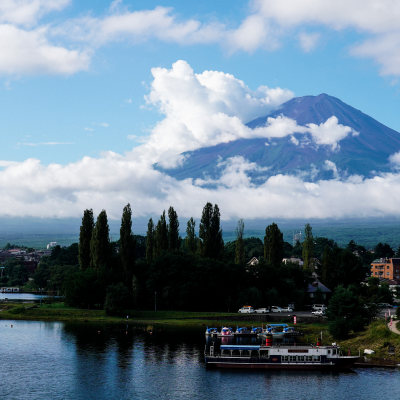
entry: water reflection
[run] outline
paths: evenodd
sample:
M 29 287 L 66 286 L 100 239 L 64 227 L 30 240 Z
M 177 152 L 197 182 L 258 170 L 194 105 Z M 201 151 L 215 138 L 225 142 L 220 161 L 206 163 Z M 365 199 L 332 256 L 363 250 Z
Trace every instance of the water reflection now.
M 400 398 L 400 372 L 396 370 L 377 370 L 373 371 L 359 370 L 355 373 L 331 373 L 291 371 L 253 371 L 209 370 L 205 368 L 202 355 L 205 343 L 204 331 L 177 328 L 115 325 L 70 324 L 16 321 L 0 321 L 0 399 L 8 399 L 123 399 L 200 399 L 285 398 L 285 400 L 319 398 L 330 400 L 340 400 L 348 394 L 357 399 L 373 399 L 385 397 Z

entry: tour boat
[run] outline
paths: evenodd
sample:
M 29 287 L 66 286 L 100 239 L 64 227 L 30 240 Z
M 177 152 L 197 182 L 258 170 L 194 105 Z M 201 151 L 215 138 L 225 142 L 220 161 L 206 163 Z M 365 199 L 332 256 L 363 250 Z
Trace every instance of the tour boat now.
M 354 364 L 359 356 L 343 355 L 338 345 L 334 344 L 329 346 L 313 345 L 272 345 L 272 340 L 267 340 L 267 345 L 223 345 L 217 346 L 213 345 L 206 347 L 205 354 L 205 362 L 207 367 L 226 368 L 276 369 L 318 370 L 348 369 Z

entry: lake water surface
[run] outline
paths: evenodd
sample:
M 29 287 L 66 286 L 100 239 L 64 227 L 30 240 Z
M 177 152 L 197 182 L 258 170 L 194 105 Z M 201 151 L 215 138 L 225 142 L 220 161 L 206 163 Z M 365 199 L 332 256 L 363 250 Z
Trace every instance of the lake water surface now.
M 280 399 L 284 400 L 337 399 L 400 399 L 400 370 L 370 369 L 356 369 L 352 372 L 335 373 L 280 371 L 275 372 L 253 371 L 209 370 L 205 368 L 202 357 L 205 342 L 203 331 L 168 328 L 112 326 L 96 326 L 89 324 L 73 324 L 0 320 L 0 399 L 161 399 Z

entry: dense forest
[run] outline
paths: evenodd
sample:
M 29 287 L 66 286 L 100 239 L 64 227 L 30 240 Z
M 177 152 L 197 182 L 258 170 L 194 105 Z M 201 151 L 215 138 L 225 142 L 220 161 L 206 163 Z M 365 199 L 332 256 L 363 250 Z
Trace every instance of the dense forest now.
M 224 244 L 220 222 L 220 211 L 217 204 L 208 203 L 204 206 L 198 230 L 192 217 L 187 222 L 185 238 L 181 238 L 178 216 L 173 207 L 162 213 L 157 221 L 149 220 L 146 236 L 134 235 L 132 228 L 132 211 L 129 204 L 123 209 L 119 241 L 110 242 L 107 214 L 105 210 L 101 211 L 96 220 L 91 209 L 84 210 L 78 243 L 62 248 L 56 245 L 50 256 L 42 258 L 37 269 L 31 274 L 23 269 L 16 260 L 6 263 L 1 284 L 20 285 L 64 295 L 67 303 L 74 306 L 89 308 L 104 308 L 109 314 L 118 314 L 130 309 L 165 309 L 234 312 L 244 304 L 259 306 L 294 304 L 297 309 L 302 309 L 312 302 L 323 302 L 322 293 L 316 292 L 312 301 L 307 295 L 307 286 L 317 279 L 332 291 L 328 315 L 331 320 L 336 322 L 337 336 L 351 329 L 360 329 L 373 314 L 373 304 L 393 301 L 388 286 L 369 276 L 371 260 L 381 257 L 391 257 L 396 254 L 388 244 L 377 243 L 373 253 L 351 240 L 345 248 L 339 247 L 333 240 L 321 237 L 313 237 L 312 228 L 308 223 L 305 227 L 303 243 L 298 241 L 293 245 L 284 241 L 282 233 L 275 222 L 266 227 L 264 241 L 257 238 L 245 238 L 245 225 L 243 220 L 238 221 L 235 240 Z M 247 262 L 254 257 L 259 261 L 251 265 Z M 347 326 L 340 326 L 347 318 Z M 295 259 L 303 261 L 301 266 Z

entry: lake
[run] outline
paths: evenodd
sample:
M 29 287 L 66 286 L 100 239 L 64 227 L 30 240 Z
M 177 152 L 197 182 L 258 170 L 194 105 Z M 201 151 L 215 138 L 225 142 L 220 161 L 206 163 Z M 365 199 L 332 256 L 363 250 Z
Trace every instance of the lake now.
M 27 301 L 44 299 L 50 297 L 46 295 L 40 295 L 28 293 L 0 293 L 0 300 L 8 299 L 10 301 L 16 301 L 14 300 L 22 301 L 27 300 Z
M 372 369 L 356 369 L 352 372 L 331 373 L 284 371 L 249 371 L 207 370 L 203 364 L 204 332 L 197 329 L 140 327 L 113 325 L 70 324 L 53 322 L 17 321 L 1 320 L 0 325 L 0 399 L 94 399 L 98 400 L 107 399 L 259 399 L 310 400 L 320 398 L 328 400 L 348 398 L 352 399 L 400 399 L 400 370 Z

